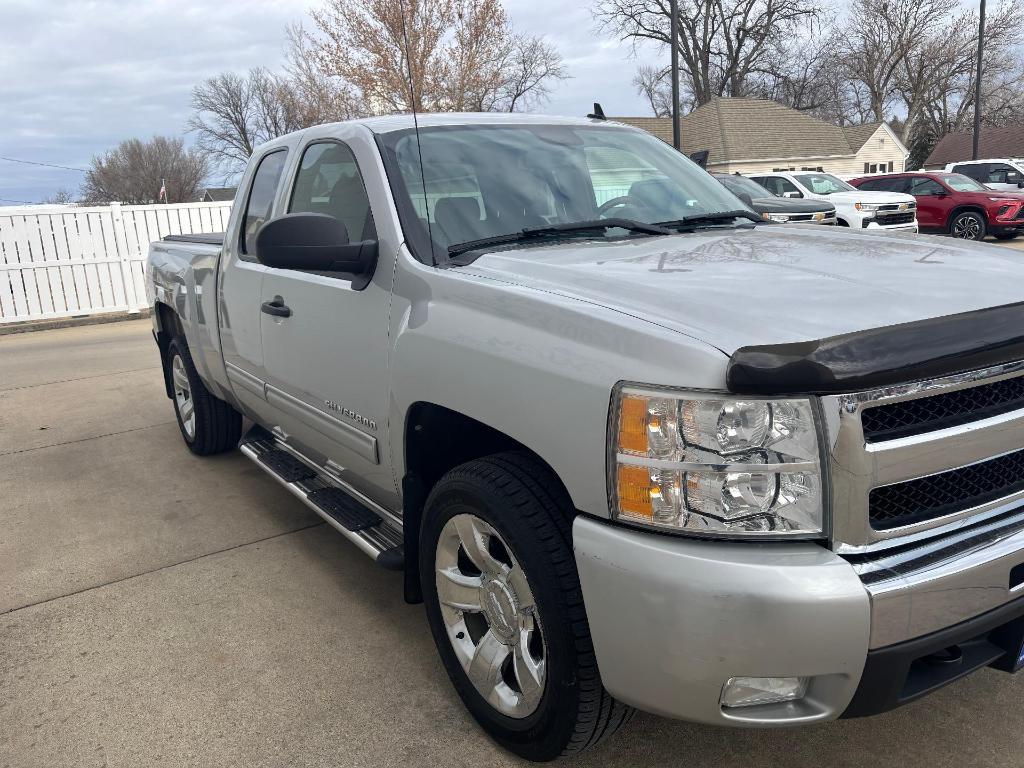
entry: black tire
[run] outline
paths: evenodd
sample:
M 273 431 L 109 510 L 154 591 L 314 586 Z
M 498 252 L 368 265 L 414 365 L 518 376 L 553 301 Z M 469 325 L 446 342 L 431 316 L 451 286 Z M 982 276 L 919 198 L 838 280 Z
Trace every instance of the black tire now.
M 420 539 L 420 576 L 430 626 L 444 666 L 463 703 L 485 731 L 503 747 L 528 760 L 543 762 L 590 748 L 613 733 L 632 717 L 634 710 L 611 697 L 601 684 L 571 544 L 571 502 L 559 481 L 544 464 L 524 453 L 502 453 L 469 462 L 450 471 L 434 486 L 425 506 Z M 525 574 L 533 594 L 544 637 L 547 668 L 545 687 L 535 711 L 520 720 L 506 715 L 491 706 L 475 688 L 455 654 L 442 617 L 435 577 L 435 555 L 442 529 L 449 518 L 469 511 L 496 529 Z
M 949 222 L 949 233 L 952 237 L 980 242 L 985 238 L 987 231 L 987 225 L 984 216 L 974 211 L 964 211 L 954 215 Z
M 1012 240 L 1018 237 L 1019 233 L 1017 232 L 1004 232 L 994 234 L 995 239 L 1002 241 Z
M 229 404 L 211 394 L 204 385 L 195 368 L 187 344 L 183 338 L 175 337 L 168 346 L 166 360 L 168 381 L 172 382 L 172 400 L 179 429 L 186 444 L 193 453 L 202 456 L 212 455 L 234 449 L 238 444 L 242 430 L 242 415 Z M 173 391 L 172 371 L 175 358 L 180 358 L 188 381 L 194 413 L 194 434 L 190 435 Z

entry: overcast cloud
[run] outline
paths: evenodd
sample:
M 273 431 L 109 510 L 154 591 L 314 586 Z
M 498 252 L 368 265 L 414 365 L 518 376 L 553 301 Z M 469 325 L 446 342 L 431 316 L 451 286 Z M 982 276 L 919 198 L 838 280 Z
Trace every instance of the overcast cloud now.
M 84 168 L 93 157 L 125 138 L 180 134 L 188 117 L 190 92 L 196 82 L 225 70 L 244 71 L 259 64 L 276 69 L 282 59 L 285 25 L 304 20 L 313 0 L 95 0 L 1 0 L 0 15 L 0 156 Z M 544 35 L 560 49 L 572 78 L 557 88 L 544 111 L 556 114 L 584 115 L 599 100 L 609 114 L 646 114 L 646 107 L 630 85 L 637 62 L 629 45 L 596 35 L 587 2 L 561 3 L 557 0 L 504 0 L 508 12 L 519 31 Z M 0 205 L 40 201 L 61 187 L 77 190 L 82 173 L 0 161 Z

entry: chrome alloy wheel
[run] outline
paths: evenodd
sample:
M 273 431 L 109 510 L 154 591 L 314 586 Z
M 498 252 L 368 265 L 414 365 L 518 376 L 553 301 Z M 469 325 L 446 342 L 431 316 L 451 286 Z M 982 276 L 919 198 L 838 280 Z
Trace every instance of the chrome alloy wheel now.
M 480 695 L 500 713 L 515 718 L 526 718 L 537 709 L 544 691 L 546 672 L 546 647 L 533 595 L 523 570 L 497 531 L 485 521 L 471 514 L 457 514 L 446 522 L 439 537 L 435 557 L 436 590 L 449 640 L 462 667 Z
M 175 403 L 185 432 L 190 441 L 195 438 L 195 418 L 194 403 L 188 378 L 183 361 L 180 355 L 175 355 L 172 361 L 171 370 Z
M 952 233 L 954 237 L 971 240 L 979 240 L 981 232 L 981 226 L 978 220 L 972 216 L 961 216 L 954 221 Z

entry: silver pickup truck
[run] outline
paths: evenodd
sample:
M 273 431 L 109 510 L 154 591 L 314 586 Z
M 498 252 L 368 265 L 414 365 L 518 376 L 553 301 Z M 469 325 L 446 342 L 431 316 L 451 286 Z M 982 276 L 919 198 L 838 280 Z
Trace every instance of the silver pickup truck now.
M 1015 671 L 1024 659 L 1024 279 L 1020 254 L 1000 247 L 909 235 L 764 223 L 710 175 L 662 142 L 638 130 L 604 121 L 503 115 L 435 115 L 383 117 L 315 127 L 274 140 L 256 150 L 242 180 L 225 236 L 169 237 L 152 245 L 147 270 L 157 345 L 185 444 L 199 455 L 239 449 L 382 567 L 404 571 L 405 598 L 424 604 L 441 660 L 467 708 L 500 745 L 538 762 L 587 748 L 617 730 L 635 708 L 712 725 L 787 726 L 878 713 L 908 702 L 985 666 Z

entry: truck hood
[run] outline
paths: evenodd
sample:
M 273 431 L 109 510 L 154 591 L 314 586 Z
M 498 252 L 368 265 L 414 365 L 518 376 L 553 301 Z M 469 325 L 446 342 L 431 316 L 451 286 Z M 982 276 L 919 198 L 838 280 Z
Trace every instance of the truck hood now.
M 907 194 L 893 192 L 863 191 L 853 191 L 837 192 L 820 197 L 836 204 L 843 203 L 852 204 L 858 202 L 876 204 L 907 203 L 915 203 L 915 198 Z
M 459 271 L 565 296 L 601 306 L 689 335 L 730 354 L 742 346 L 805 341 L 1024 301 L 1024 254 L 998 246 L 930 236 L 782 225 L 761 225 L 748 229 L 718 229 L 678 235 L 602 242 L 590 240 L 519 248 L 485 254 Z

